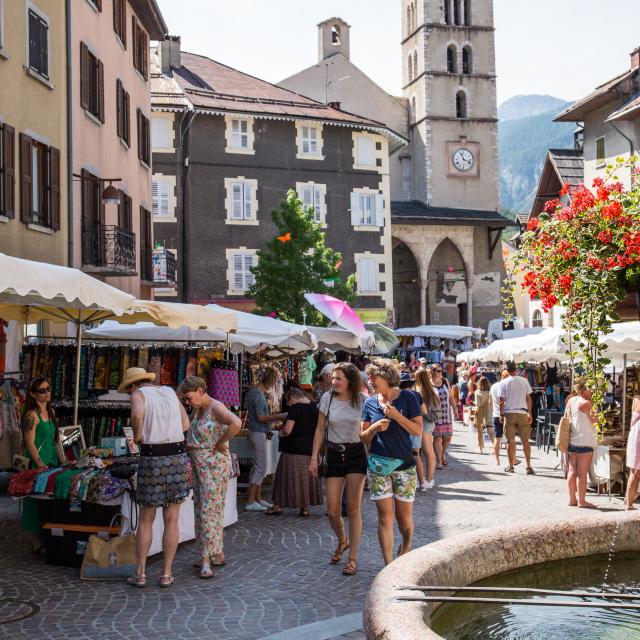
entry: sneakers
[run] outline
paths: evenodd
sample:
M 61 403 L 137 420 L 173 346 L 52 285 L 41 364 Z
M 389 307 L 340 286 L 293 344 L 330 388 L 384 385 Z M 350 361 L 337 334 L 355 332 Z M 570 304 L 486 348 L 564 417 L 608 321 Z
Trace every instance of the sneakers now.
M 430 481 L 426 481 L 422 483 L 419 487 L 419 491 L 421 492 L 425 492 L 429 490 L 430 489 L 434 488 L 435 484 L 434 480 Z
M 262 512 L 266 511 L 267 507 L 263 506 L 261 503 L 257 502 L 253 502 L 246 505 L 244 509 L 246 511 L 262 511 Z
M 263 506 L 266 509 L 273 507 L 273 504 L 266 500 L 263 499 L 259 501 L 259 504 Z

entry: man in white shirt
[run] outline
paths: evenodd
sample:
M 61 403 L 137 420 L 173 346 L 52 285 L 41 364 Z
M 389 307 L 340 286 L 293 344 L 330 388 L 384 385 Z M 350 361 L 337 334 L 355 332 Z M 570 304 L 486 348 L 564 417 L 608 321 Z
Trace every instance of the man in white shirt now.
M 500 412 L 500 402 L 502 382 L 509 375 L 507 371 L 503 370 L 501 375 L 501 379 L 493 384 L 490 389 L 490 395 L 492 406 L 492 417 L 494 438 L 493 445 L 494 454 L 498 465 L 500 464 L 500 449 L 503 432 L 503 421 Z
M 508 442 L 508 450 L 509 464 L 504 470 L 513 474 L 516 461 L 516 450 L 515 437 L 517 432 L 521 441 L 526 462 L 526 471 L 527 475 L 533 475 L 534 471 L 531 466 L 531 449 L 529 440 L 530 436 L 532 419 L 532 391 L 531 387 L 526 379 L 516 374 L 516 366 L 515 362 L 509 362 L 506 369 L 509 375 L 501 382 L 500 397 L 500 416 L 504 418 L 504 428 Z

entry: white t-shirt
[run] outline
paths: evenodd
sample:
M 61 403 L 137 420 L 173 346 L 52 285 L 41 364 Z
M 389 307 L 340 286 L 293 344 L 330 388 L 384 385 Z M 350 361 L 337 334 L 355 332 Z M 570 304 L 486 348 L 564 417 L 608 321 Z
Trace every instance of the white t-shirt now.
M 492 414 L 492 418 L 500 418 L 500 407 L 501 387 L 502 381 L 498 381 L 491 386 L 490 391 L 490 395 L 493 409 Z
M 504 401 L 504 413 L 509 413 L 528 414 L 527 396 L 533 392 L 528 381 L 523 377 L 516 375 L 510 375 L 501 382 L 501 391 L 500 396 Z

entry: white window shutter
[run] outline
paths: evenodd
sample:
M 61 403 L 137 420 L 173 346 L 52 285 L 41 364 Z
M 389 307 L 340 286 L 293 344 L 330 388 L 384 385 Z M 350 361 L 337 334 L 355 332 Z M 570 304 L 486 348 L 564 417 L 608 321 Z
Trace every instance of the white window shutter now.
M 369 138 L 362 136 L 356 137 L 356 149 L 357 163 L 362 166 L 370 166 L 374 165 L 373 152 L 373 141 Z
M 245 291 L 254 284 L 255 280 L 255 276 L 250 270 L 254 265 L 253 255 L 249 254 L 244 254 L 244 265 L 245 287 Z
M 317 223 L 321 222 L 322 216 L 322 196 L 320 187 L 314 187 L 314 203 L 315 219 Z
M 351 213 L 351 223 L 354 227 L 360 224 L 359 198 L 358 194 L 352 192 L 350 195 Z
M 381 195 L 376 195 L 375 200 L 375 222 L 376 226 L 380 227 L 384 227 L 384 197 Z
M 242 219 L 243 215 L 243 183 L 232 183 L 232 206 L 231 219 Z
M 365 292 L 372 292 L 377 291 L 376 272 L 376 268 L 377 264 L 375 259 L 369 258 L 361 258 L 359 262 L 360 284 L 360 291 Z
M 232 135 L 231 146 L 236 148 L 241 146 L 240 137 L 240 132 L 239 128 L 240 120 L 231 120 L 232 128 Z
M 241 254 L 234 254 L 233 257 L 232 273 L 233 281 L 233 285 L 232 289 L 235 291 L 244 291 L 243 270 L 243 262 L 244 256 Z
M 162 148 L 169 147 L 169 123 L 166 119 L 158 117 L 152 117 L 152 146 Z
M 159 214 L 159 182 L 156 180 L 152 180 L 152 212 L 155 216 Z
M 252 219 L 252 194 L 251 185 L 248 183 L 244 183 L 243 187 L 244 189 L 244 219 Z
M 313 187 L 303 187 L 302 192 L 302 197 L 303 205 L 305 212 L 309 208 L 314 206 L 313 197 Z
M 170 215 L 169 205 L 170 189 L 170 183 L 166 181 L 161 181 L 158 186 L 159 186 L 159 190 L 158 195 L 159 199 L 158 206 L 160 215 L 166 216 Z

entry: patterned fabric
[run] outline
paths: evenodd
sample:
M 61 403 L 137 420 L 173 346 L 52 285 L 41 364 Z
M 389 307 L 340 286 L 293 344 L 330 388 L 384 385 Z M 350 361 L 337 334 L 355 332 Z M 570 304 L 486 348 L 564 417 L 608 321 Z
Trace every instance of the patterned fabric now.
M 312 477 L 309 471 L 309 466 L 312 456 L 281 453 L 274 478 L 272 497 L 273 503 L 286 508 L 304 508 L 323 504 L 322 484 L 320 479 Z
M 417 483 L 417 472 L 415 466 L 404 470 L 397 470 L 386 476 L 368 472 L 368 480 L 371 500 L 377 500 L 394 497 L 395 499 L 406 502 L 414 502 Z
M 434 437 L 443 436 L 449 436 L 453 434 L 453 428 L 452 424 L 436 424 L 434 428 L 432 433 Z
M 240 389 L 238 372 L 234 369 L 213 368 L 210 370 L 209 389 L 209 394 L 215 399 L 228 406 L 239 406 L 240 402 Z
M 161 507 L 176 503 L 182 503 L 190 492 L 188 455 L 184 453 L 170 456 L 141 457 L 138 469 L 136 501 L 140 506 Z
M 437 392 L 439 398 L 440 404 L 438 411 L 438 415 L 436 419 L 436 430 L 439 425 L 451 424 L 450 412 L 451 408 L 449 398 L 449 391 L 447 386 L 443 383 L 441 386 L 437 387 L 434 384 L 434 388 Z
M 224 434 L 227 427 L 215 420 L 210 407 L 201 415 L 197 415 L 192 419 L 190 428 L 187 434 L 187 448 L 192 462 L 193 478 L 195 527 L 197 543 L 203 557 L 222 553 L 225 500 L 228 482 L 231 474 L 231 459 L 229 454 L 220 452 L 213 453 L 214 446 Z

